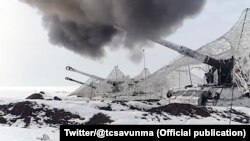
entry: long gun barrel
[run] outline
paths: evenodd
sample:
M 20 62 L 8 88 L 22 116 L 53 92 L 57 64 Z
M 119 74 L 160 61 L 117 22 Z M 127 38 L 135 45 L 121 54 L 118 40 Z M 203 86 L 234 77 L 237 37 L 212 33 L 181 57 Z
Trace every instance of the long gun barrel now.
M 191 57 L 192 58 L 201 62 L 209 65 L 218 70 L 217 72 L 218 74 L 218 83 L 219 85 L 224 84 L 232 84 L 232 76 L 231 74 L 234 63 L 234 57 L 230 58 L 231 59 L 219 60 L 215 59 L 209 56 L 205 55 L 193 50 L 188 48 L 184 46 L 178 45 L 168 41 L 161 39 L 157 39 L 147 38 L 147 36 L 144 37 L 149 40 L 176 51 L 185 56 Z M 123 29 L 118 26 L 115 25 L 114 27 L 119 30 L 121 31 L 125 31 L 125 32 L 127 31 Z
M 94 75 L 83 72 L 73 68 L 73 67 L 68 66 L 67 65 L 66 70 L 78 73 L 89 77 L 94 79 L 104 81 L 105 79 Z
M 163 46 L 171 49 L 176 51 L 185 56 L 187 56 L 195 59 L 203 63 L 207 64 L 216 68 L 220 68 L 221 64 L 220 61 L 206 55 L 202 54 L 198 52 L 188 48 L 184 46 L 181 46 L 165 40 L 161 39 L 156 39 L 158 40 L 150 40 L 157 43 Z
M 229 59 L 221 60 L 217 60 L 211 57 L 200 53 L 191 49 L 187 48 L 188 47 L 178 45 L 162 39 L 159 39 L 155 40 L 150 40 L 157 43 L 163 46 L 171 49 L 176 51 L 185 56 L 187 56 L 197 60 L 201 62 L 209 65 L 218 70 L 218 84 L 221 85 L 231 85 L 232 83 L 232 76 L 231 74 L 234 63 L 234 59 L 233 57 Z M 212 73 L 215 71 L 211 72 Z
M 74 72 L 87 76 L 96 80 L 104 81 L 109 84 L 114 85 L 120 84 L 124 82 L 122 81 L 117 81 L 119 82 L 116 81 L 108 80 L 94 75 L 83 72 L 73 68 L 73 67 L 68 66 L 67 65 L 66 70 Z
M 185 56 L 187 56 L 195 59 L 203 63 L 207 64 L 216 68 L 219 69 L 221 65 L 221 63 L 220 61 L 206 55 L 202 54 L 198 52 L 188 48 L 184 46 L 178 45 L 168 41 L 162 39 L 158 39 L 148 38 L 146 35 L 145 38 L 149 40 L 159 44 L 163 46 L 171 49 L 176 51 Z M 120 31 L 126 32 L 126 30 L 118 26 L 114 25 L 115 28 Z
M 66 80 L 78 83 L 79 84 L 80 84 L 90 87 L 94 89 L 96 89 L 96 87 L 92 85 L 87 84 L 73 79 L 68 77 L 66 77 L 65 80 Z

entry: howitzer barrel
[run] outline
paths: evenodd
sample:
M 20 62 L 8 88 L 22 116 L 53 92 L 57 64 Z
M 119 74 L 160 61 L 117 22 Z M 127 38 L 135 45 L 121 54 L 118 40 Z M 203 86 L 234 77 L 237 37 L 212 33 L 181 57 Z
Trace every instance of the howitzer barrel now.
M 75 69 L 69 66 L 68 67 L 67 65 L 66 70 L 78 73 L 89 77 L 94 79 L 103 81 L 106 80 L 102 78 L 94 75 L 83 72 Z
M 68 77 L 65 77 L 65 81 L 66 80 L 78 83 L 83 85 L 87 85 L 85 83 L 78 81 Z
M 67 65 L 66 70 L 74 72 L 87 76 L 96 80 L 104 81 L 109 84 L 114 85 L 115 85 L 120 82 L 105 79 L 94 75 L 83 72 L 75 69 L 72 67 L 68 66 Z
M 145 38 L 150 40 L 163 46 L 171 49 L 176 51 L 185 56 L 187 56 L 195 59 L 203 63 L 207 64 L 216 68 L 219 69 L 221 65 L 220 61 L 206 55 L 202 54 L 198 52 L 188 48 L 184 46 L 181 46 L 165 40 L 161 39 L 156 39 L 148 38 L 146 35 Z M 126 30 L 120 27 L 115 25 L 114 27 L 117 29 L 121 31 L 125 31 L 126 33 Z
M 78 83 L 79 84 L 81 84 L 92 88 L 96 89 L 96 87 L 91 85 L 89 85 L 85 83 L 78 81 L 68 77 L 65 77 L 65 81 L 66 80 Z
M 152 41 L 157 43 L 161 45 L 176 51 L 185 56 L 187 56 L 195 59 L 199 61 L 214 67 L 217 68 L 219 68 L 221 64 L 220 61 L 206 55 L 202 54 L 198 52 L 188 48 L 184 46 L 181 46 L 165 40 L 161 39 L 156 39 L 158 40 L 152 40 Z

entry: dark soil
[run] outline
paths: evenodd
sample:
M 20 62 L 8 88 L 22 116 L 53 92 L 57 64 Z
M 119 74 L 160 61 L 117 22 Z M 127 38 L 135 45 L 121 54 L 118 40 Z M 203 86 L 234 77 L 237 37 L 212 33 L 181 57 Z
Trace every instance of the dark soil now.
M 69 121 L 76 119 L 80 120 L 84 120 L 84 118 L 82 118 L 78 115 L 77 114 L 73 114 L 62 109 L 49 109 L 48 106 L 41 104 L 40 105 L 35 102 L 34 102 L 24 101 L 26 102 L 11 103 L 7 105 L 0 105 L 0 110 L 4 113 L 0 119 L 0 123 L 5 124 L 9 124 L 10 126 L 19 120 L 23 121 L 26 125 L 23 127 L 27 127 L 32 123 L 34 123 L 38 125 L 44 125 L 44 124 L 48 125 L 52 127 L 57 127 L 60 125 L 71 124 L 75 125 L 76 124 L 80 124 L 73 121 Z M 8 115 L 8 119 L 4 117 L 4 116 Z
M 54 100 L 61 101 L 62 99 L 56 96 L 55 95 Z
M 143 107 L 142 109 L 131 105 L 128 106 L 131 110 L 144 111 Z
M 33 94 L 27 97 L 26 99 L 40 99 L 38 100 L 44 99 L 43 95 L 39 93 L 34 93 L 36 94 Z
M 119 105 L 125 106 L 129 106 L 125 103 L 128 101 L 122 101 L 114 100 L 116 101 L 112 101 L 112 103 L 121 104 Z
M 112 111 L 112 108 L 109 104 L 108 106 L 101 107 L 97 107 L 101 110 L 108 111 Z
M 129 107 L 130 110 L 145 111 L 146 110 L 142 108 L 142 109 L 134 106 L 132 105 L 127 105 L 126 102 L 128 101 L 112 101 L 112 103 L 120 104 L 121 105 L 127 107 Z
M 226 118 L 230 119 L 230 115 L 231 113 L 232 121 L 233 121 L 245 124 L 249 124 L 250 122 L 250 117 L 244 113 L 237 111 L 234 109 L 231 110 L 222 112 L 214 111 L 210 111 L 210 113 L 216 114 L 224 118 Z
M 7 122 L 7 120 L 2 117 L 0 117 L 0 124 L 6 124 Z
M 137 100 L 135 101 L 140 101 L 153 102 L 157 102 L 161 100 L 158 99 L 147 99 L 143 100 Z
M 162 114 L 164 112 L 165 112 L 172 115 L 176 116 L 187 115 L 185 116 L 195 117 L 199 116 L 204 117 L 209 117 L 210 115 L 209 111 L 204 107 L 199 107 L 192 105 L 188 104 L 184 104 L 174 103 L 173 104 L 169 104 L 165 106 L 157 107 L 149 110 L 147 111 L 151 113 Z
M 110 117 L 102 113 L 97 113 L 99 114 L 95 114 L 89 121 L 84 124 L 87 125 L 101 125 L 114 122 L 114 121 L 110 119 Z

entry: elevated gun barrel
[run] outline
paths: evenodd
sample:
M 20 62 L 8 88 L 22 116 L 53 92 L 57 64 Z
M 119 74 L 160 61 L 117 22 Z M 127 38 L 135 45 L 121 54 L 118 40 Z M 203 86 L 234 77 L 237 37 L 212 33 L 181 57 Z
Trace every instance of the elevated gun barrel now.
M 87 85 L 85 83 L 78 81 L 68 77 L 65 77 L 65 81 L 66 80 L 78 83 L 78 84 Z
M 218 85 L 232 85 L 233 77 L 231 74 L 234 63 L 234 59 L 233 57 L 229 59 L 221 60 L 217 60 L 213 58 L 188 48 L 187 47 L 178 45 L 162 39 L 159 39 L 155 40 L 151 40 L 161 45 L 176 51 L 185 56 L 187 56 L 197 60 L 201 62 L 209 65 L 216 69 L 218 74 Z M 214 71 L 213 71 L 209 73 L 214 73 Z
M 94 79 L 103 81 L 106 80 L 102 78 L 94 75 L 83 72 L 75 69 L 72 67 L 68 66 L 67 65 L 66 70 L 78 73 L 89 77 Z
M 195 59 L 203 63 L 207 64 L 216 68 L 220 68 L 221 63 L 220 62 L 220 61 L 206 55 L 202 54 L 198 52 L 188 48 L 184 46 L 181 46 L 165 40 L 161 39 L 156 39 L 158 40 L 150 40 L 157 43 L 163 46 L 171 49 L 176 51 L 185 56 L 187 56 Z
M 216 68 L 219 69 L 221 65 L 221 63 L 220 61 L 206 55 L 200 53 L 191 49 L 187 48 L 188 47 L 178 45 L 168 41 L 161 39 L 153 39 L 148 37 L 150 36 L 145 36 L 145 38 L 149 40 L 159 44 L 163 46 L 171 49 L 176 51 L 185 56 L 187 56 L 195 59 L 203 63 L 207 64 Z M 113 26 L 118 30 L 125 32 L 126 32 L 126 30 L 116 25 Z
M 65 77 L 65 81 L 66 80 L 78 83 L 79 84 L 84 85 L 90 87 L 94 89 L 96 89 L 96 87 L 92 85 L 89 85 L 85 83 L 78 81 L 68 77 Z
M 116 81 L 108 80 L 94 75 L 83 72 L 75 69 L 72 67 L 68 66 L 67 65 L 66 70 L 74 72 L 87 76 L 96 80 L 104 81 L 108 84 L 112 85 L 116 85 L 124 82 L 117 81 L 119 82 Z

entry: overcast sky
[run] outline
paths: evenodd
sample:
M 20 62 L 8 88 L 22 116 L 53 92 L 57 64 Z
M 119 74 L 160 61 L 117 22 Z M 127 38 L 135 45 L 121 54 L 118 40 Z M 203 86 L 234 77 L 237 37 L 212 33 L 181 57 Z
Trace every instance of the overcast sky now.
M 127 75 L 134 76 L 140 73 L 143 68 L 143 62 L 139 63 L 133 63 L 128 58 L 128 51 L 122 49 L 114 51 L 109 51 L 105 58 L 99 61 L 95 61 L 78 55 L 71 52 L 62 47 L 54 46 L 49 43 L 47 32 L 42 25 L 41 16 L 38 12 L 27 5 L 22 3 L 18 0 L 0 0 L 0 86 L 56 86 L 77 85 L 73 83 L 65 81 L 63 77 L 68 76 L 83 81 L 87 80 L 89 78 L 83 76 L 68 72 L 64 69 L 68 64 L 85 72 L 91 73 L 105 78 L 115 65 L 118 65 L 121 70 Z M 242 12 L 245 8 L 250 7 L 250 0 L 208 0 L 206 5 L 201 13 L 195 18 L 186 20 L 181 28 L 167 39 L 173 42 L 187 46 L 191 48 L 196 49 L 207 43 L 216 39 L 226 32 L 236 23 Z M 146 50 L 146 66 L 152 72 L 156 71 L 168 63 L 179 54 L 161 46 L 155 45 L 154 47 Z

